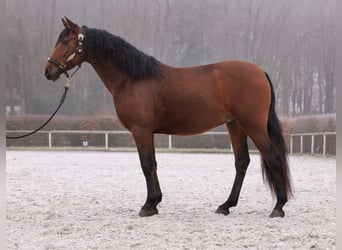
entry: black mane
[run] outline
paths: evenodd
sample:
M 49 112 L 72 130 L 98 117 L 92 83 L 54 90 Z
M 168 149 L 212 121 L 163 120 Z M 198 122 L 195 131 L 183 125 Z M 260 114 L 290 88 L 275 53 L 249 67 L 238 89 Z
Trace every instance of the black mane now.
M 112 63 L 120 70 L 124 72 L 131 77 L 136 80 L 140 80 L 152 77 L 160 78 L 162 75 L 160 71 L 159 63 L 154 57 L 147 55 L 136 48 L 130 44 L 120 37 L 109 33 L 109 32 L 102 30 L 87 28 L 86 30 L 85 45 L 87 53 L 97 57 L 102 57 L 111 59 Z

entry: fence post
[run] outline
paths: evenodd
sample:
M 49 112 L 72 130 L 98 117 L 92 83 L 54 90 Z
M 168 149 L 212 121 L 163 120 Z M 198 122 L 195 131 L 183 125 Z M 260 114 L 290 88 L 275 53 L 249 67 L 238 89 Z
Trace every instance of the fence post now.
M 303 154 L 303 135 L 300 135 L 300 153 Z
M 49 148 L 53 147 L 52 146 L 52 137 L 51 133 L 53 132 L 49 131 L 48 134 L 48 140 Z
M 169 135 L 168 138 L 169 139 L 168 142 L 168 149 L 171 150 L 172 148 L 172 135 Z
M 292 156 L 293 152 L 293 138 L 291 134 L 290 136 L 290 153 Z
M 323 156 L 326 156 L 326 135 L 324 132 L 323 137 Z
M 314 155 L 314 134 L 312 134 L 311 137 L 311 155 Z
M 108 133 L 106 130 L 105 135 L 105 149 L 108 150 Z

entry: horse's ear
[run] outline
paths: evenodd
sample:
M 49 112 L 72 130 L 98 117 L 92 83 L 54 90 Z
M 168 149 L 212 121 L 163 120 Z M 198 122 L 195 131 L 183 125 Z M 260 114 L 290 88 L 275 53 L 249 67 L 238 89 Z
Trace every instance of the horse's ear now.
M 62 22 L 65 27 L 68 28 L 73 32 L 77 33 L 79 32 L 79 28 L 77 24 L 73 23 L 71 20 L 66 17 L 64 17 L 63 19 L 62 17 Z
M 63 24 L 65 28 L 69 28 L 68 22 L 66 20 L 64 16 L 62 19 L 61 19 Z

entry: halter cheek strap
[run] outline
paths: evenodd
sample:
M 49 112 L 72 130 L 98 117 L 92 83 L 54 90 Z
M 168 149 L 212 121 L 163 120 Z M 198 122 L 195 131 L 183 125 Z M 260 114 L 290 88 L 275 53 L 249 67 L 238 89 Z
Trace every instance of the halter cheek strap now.
M 82 32 L 83 30 L 83 25 L 80 29 L 80 33 L 78 35 L 78 45 L 74 52 L 69 55 L 64 62 L 58 62 L 57 60 L 50 57 L 48 57 L 48 62 L 49 62 L 55 65 L 62 70 L 62 71 L 67 78 L 71 78 L 81 66 L 81 63 L 79 64 L 77 69 L 73 72 L 71 76 L 70 77 L 67 71 L 65 71 L 65 69 L 70 61 L 72 61 L 77 54 L 81 54 L 83 51 L 83 46 L 84 36 Z

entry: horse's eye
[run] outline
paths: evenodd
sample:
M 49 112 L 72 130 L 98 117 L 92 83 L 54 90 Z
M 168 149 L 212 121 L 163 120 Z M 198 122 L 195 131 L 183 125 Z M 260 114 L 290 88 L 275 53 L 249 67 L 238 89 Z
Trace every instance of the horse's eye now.
M 63 45 L 67 45 L 68 44 L 68 40 L 63 40 L 62 43 Z

